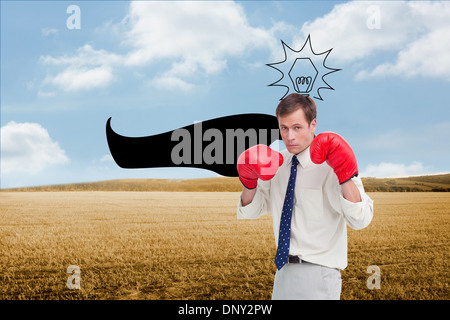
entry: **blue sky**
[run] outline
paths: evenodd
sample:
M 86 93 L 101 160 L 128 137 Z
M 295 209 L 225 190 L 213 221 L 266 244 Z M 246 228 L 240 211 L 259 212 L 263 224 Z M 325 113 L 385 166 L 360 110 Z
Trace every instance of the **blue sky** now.
M 322 101 L 316 100 L 318 111 L 318 132 L 333 131 L 345 137 L 356 154 L 361 175 L 380 177 L 448 173 L 450 149 L 450 57 L 450 20 L 450 2 L 420 2 L 255 1 L 231 2 L 85 1 L 1 1 L 1 188 L 128 178 L 195 178 L 217 176 L 209 170 L 179 168 L 121 169 L 111 159 L 105 136 L 105 121 L 111 116 L 113 130 L 125 136 L 145 136 L 165 132 L 200 121 L 228 115 L 253 112 L 272 114 L 286 89 L 268 85 L 280 79 L 280 73 L 266 65 L 284 60 L 282 41 L 294 50 L 300 50 L 309 34 L 314 52 L 319 53 L 332 49 L 326 60 L 327 67 L 342 69 L 323 78 L 335 90 L 320 90 Z M 67 9 L 74 4 L 79 7 L 79 29 L 71 29 L 75 12 Z M 161 151 L 155 146 L 155 156 Z

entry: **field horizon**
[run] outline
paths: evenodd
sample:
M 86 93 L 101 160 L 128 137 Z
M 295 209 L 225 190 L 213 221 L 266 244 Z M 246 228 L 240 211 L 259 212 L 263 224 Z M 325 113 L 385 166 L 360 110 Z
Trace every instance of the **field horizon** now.
M 177 179 L 118 179 L 90 182 L 23 187 L 0 189 L 0 192 L 11 191 L 76 191 L 165 191 L 188 192 L 240 192 L 243 187 L 241 183 L 237 177 L 213 177 L 211 178 Z M 450 192 L 450 173 L 443 174 L 416 176 L 393 178 L 381 178 L 365 177 L 361 178 L 366 192 Z

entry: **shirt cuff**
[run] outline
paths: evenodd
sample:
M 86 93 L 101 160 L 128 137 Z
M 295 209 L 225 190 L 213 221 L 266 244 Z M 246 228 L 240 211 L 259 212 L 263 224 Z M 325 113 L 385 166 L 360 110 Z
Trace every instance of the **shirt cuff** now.
M 242 205 L 242 192 L 239 198 L 239 200 L 237 208 L 237 218 L 240 219 L 256 219 L 260 217 L 261 215 L 261 206 L 263 199 L 264 201 L 262 193 L 257 190 L 251 202 L 245 206 Z
M 361 201 L 355 203 L 350 201 L 346 199 L 341 195 L 340 197 L 343 213 L 349 225 L 352 229 L 359 230 L 364 228 L 368 226 L 372 220 L 373 214 L 373 200 L 364 193 L 360 191 Z

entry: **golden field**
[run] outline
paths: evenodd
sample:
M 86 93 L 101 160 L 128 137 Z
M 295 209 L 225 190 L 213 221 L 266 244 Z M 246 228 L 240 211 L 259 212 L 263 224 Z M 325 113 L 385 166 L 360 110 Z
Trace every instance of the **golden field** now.
M 275 268 L 273 261 L 275 253 L 271 216 L 267 215 L 257 220 L 236 220 L 236 209 L 239 192 L 146 192 L 120 191 L 22 192 L 2 191 L 0 195 L 0 299 L 270 299 Z M 342 272 L 342 299 L 449 299 L 450 192 L 374 192 L 369 194 L 375 202 L 375 216 L 370 226 L 360 231 L 348 230 L 348 268 Z M 68 290 L 66 283 L 70 275 L 66 271 L 70 265 L 80 266 L 81 290 Z M 371 264 L 381 269 L 381 288 L 369 290 L 365 282 L 370 275 L 366 271 Z

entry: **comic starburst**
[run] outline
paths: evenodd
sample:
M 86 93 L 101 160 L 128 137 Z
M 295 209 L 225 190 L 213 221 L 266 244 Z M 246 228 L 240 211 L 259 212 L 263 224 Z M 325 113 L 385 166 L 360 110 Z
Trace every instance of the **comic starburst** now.
M 287 88 L 286 94 L 279 100 L 282 100 L 291 90 L 307 96 L 311 96 L 316 99 L 323 100 L 320 94 L 319 90 L 324 89 L 328 89 L 335 90 L 323 79 L 328 75 L 341 69 L 328 68 L 325 64 L 327 58 L 332 49 L 326 51 L 318 54 L 313 51 L 309 34 L 303 46 L 298 52 L 292 49 L 282 41 L 285 56 L 283 61 L 266 65 L 269 66 L 281 72 L 282 76 L 279 80 L 268 86 L 279 86 Z

